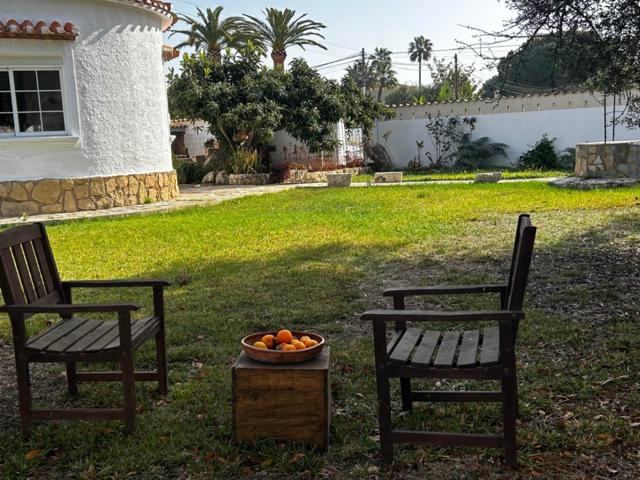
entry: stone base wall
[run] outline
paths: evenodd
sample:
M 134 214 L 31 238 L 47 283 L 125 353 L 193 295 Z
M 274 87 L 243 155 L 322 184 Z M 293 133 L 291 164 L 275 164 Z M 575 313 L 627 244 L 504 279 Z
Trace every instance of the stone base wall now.
M 47 179 L 28 181 L 0 181 L 0 216 L 9 217 L 28 215 L 61 213 L 112 208 L 175 199 L 179 195 L 176 171 L 100 177 L 65 179 Z
M 575 176 L 585 178 L 640 178 L 640 142 L 612 142 L 610 143 L 598 143 L 578 144 L 576 148 L 576 157 Z
M 347 168 L 336 170 L 311 172 L 306 170 L 289 170 L 287 178 L 282 182 L 286 184 L 309 183 L 326 183 L 328 174 L 348 173 L 355 176 L 367 173 L 367 167 L 355 167 L 353 168 Z

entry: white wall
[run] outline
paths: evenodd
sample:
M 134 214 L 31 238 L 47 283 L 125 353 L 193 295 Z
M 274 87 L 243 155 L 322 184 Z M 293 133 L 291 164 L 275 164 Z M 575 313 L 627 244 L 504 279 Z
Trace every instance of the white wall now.
M 528 150 L 546 133 L 549 137 L 557 139 L 555 143 L 558 152 L 568 147 L 574 148 L 577 143 L 603 141 L 603 107 L 598 107 L 555 110 L 532 111 L 475 115 L 476 125 L 472 138 L 487 136 L 494 142 L 500 142 L 508 145 L 506 159 L 497 159 L 495 163 L 504 165 L 516 163 L 520 155 Z M 404 167 L 417 154 L 416 141 L 420 140 L 425 141 L 421 159 L 425 165 L 429 162 L 424 158 L 427 151 L 434 153 L 433 145 L 425 127 L 427 119 L 423 118 L 379 122 L 376 133 L 380 143 L 384 143 L 382 136 L 386 131 L 392 131 L 386 145 L 397 168 Z M 616 140 L 640 140 L 639 129 L 629 130 L 619 124 L 616 128 Z M 611 140 L 611 126 L 608 130 L 608 139 Z
M 0 21 L 14 18 L 18 20 L 71 22 L 80 30 L 76 41 L 20 39 L 0 40 L 0 66 L 37 65 L 63 65 L 63 89 L 68 136 L 60 138 L 0 138 L 0 180 L 21 180 L 45 178 L 71 178 L 166 171 L 171 170 L 168 105 L 162 59 L 162 27 L 166 19 L 155 13 L 129 4 L 100 0 L 1 0 L 0 5 Z
M 211 139 L 216 138 L 209 133 L 207 122 L 200 121 L 193 124 L 187 124 L 185 128 L 185 134 L 184 139 L 186 147 L 190 156 L 197 156 L 204 155 L 204 143 Z

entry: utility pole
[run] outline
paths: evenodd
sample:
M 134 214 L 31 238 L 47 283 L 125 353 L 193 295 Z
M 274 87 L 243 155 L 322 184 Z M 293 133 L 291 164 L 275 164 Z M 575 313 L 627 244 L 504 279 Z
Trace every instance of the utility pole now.
M 458 72 L 458 57 L 457 52 L 454 56 L 454 100 L 458 102 L 459 77 Z
M 362 72 L 361 70 L 362 78 L 362 88 L 363 94 L 366 94 L 366 77 L 368 72 L 366 71 L 365 54 L 365 50 L 363 47 L 361 52 Z

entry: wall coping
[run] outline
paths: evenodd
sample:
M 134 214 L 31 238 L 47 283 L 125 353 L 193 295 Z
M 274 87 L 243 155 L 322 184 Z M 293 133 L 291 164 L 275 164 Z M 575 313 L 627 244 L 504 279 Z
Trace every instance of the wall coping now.
M 51 145 L 55 144 L 60 145 L 74 145 L 79 143 L 80 139 L 78 136 L 60 135 L 62 136 L 24 136 L 0 137 L 0 145 L 9 145 L 13 144 L 20 145 Z

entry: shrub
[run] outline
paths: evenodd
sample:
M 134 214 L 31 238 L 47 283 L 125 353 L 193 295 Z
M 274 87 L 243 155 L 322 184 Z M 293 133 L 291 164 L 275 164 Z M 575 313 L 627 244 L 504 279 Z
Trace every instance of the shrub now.
M 491 142 L 489 137 L 482 137 L 475 140 L 468 140 L 463 142 L 459 147 L 455 155 L 456 159 L 456 167 L 471 168 L 476 169 L 485 167 L 488 160 L 495 156 L 500 155 L 506 156 L 505 150 L 508 146 L 503 143 L 497 143 Z
M 558 158 L 558 163 L 560 168 L 568 170 L 574 170 L 575 166 L 576 157 L 575 159 L 576 149 L 570 147 L 563 150 Z
M 211 165 L 205 162 L 200 162 L 189 159 L 183 159 L 177 158 L 174 154 L 173 159 L 173 167 L 176 171 L 179 184 L 188 184 L 201 183 L 203 177 L 213 169 Z
M 555 138 L 550 139 L 546 133 L 531 149 L 520 156 L 518 162 L 518 167 L 526 169 L 554 169 L 559 168 L 559 160 L 554 147 Z
M 231 173 L 236 174 L 256 173 L 260 170 L 261 160 L 256 150 L 251 150 L 240 148 L 231 152 L 229 163 Z

